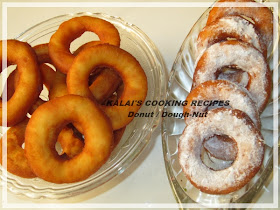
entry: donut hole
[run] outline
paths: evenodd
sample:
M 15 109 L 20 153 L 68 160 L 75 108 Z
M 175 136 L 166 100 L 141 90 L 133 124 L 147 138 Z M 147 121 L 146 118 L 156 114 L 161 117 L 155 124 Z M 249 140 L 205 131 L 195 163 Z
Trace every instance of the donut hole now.
M 204 164 L 208 167 L 214 170 L 222 170 L 227 168 L 230 167 L 236 158 L 237 154 L 238 151 L 236 142 L 230 137 L 227 135 L 214 135 L 204 139 L 201 154 L 201 159 Z
M 72 41 L 70 45 L 70 51 L 72 54 L 81 46 L 89 42 L 90 41 L 95 41 L 93 40 L 99 41 L 99 40 L 98 36 L 94 33 L 89 31 L 84 32 L 80 37 L 79 37 Z
M 216 72 L 216 79 L 221 80 L 228 80 L 234 83 L 238 84 L 243 87 L 247 88 L 249 83 L 249 74 L 241 69 L 234 65 L 230 66 L 226 66 L 220 69 Z
M 21 146 L 22 149 L 26 148 L 25 147 L 25 142 L 23 142 Z

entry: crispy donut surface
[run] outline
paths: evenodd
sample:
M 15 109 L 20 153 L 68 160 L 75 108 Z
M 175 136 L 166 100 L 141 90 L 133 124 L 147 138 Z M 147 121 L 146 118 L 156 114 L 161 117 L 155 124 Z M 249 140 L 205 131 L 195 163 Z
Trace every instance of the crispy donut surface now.
M 88 86 L 88 79 L 91 72 L 95 70 L 99 66 L 106 66 L 115 70 L 120 76 L 124 84 L 124 89 L 119 99 L 124 103 L 135 101 L 141 101 L 143 104 L 146 97 L 147 91 L 147 79 L 144 71 L 138 61 L 129 53 L 115 46 L 107 44 L 102 44 L 82 50 L 75 59 L 67 75 L 67 88 L 69 93 L 88 97 L 95 100 Z M 128 116 L 129 112 L 137 112 L 141 107 L 135 103 L 133 105 L 127 106 L 103 106 L 103 109 L 107 115 L 111 120 L 114 130 L 120 129 L 128 124 L 133 118 Z
M 17 64 L 17 68 L 19 76 L 19 80 L 16 87 L 13 95 L 8 101 L 3 103 L 7 103 L 7 125 L 12 126 L 22 121 L 32 105 L 37 99 L 40 93 L 41 87 L 41 83 L 40 74 L 37 61 L 36 55 L 33 49 L 26 43 L 15 40 L 7 40 L 7 54 L 8 64 Z M 2 40 L 0 43 L 0 58 L 2 64 Z M 2 124 L 2 105 L 1 107 L 0 115 L 1 117 L 1 126 Z
M 120 37 L 118 31 L 113 24 L 101 19 L 93 17 L 87 16 L 83 16 L 79 17 L 76 17 L 64 22 L 60 25 L 58 29 L 53 35 L 50 40 L 49 45 L 49 54 L 54 64 L 58 69 L 64 73 L 67 73 L 71 66 L 75 56 L 71 53 L 69 49 L 71 42 L 75 39 L 79 37 L 86 31 L 91 31 L 97 34 L 99 38 L 102 43 L 107 43 L 118 46 L 120 45 Z
M 58 183 L 68 183 L 80 181 L 86 179 L 100 168 L 109 157 L 113 140 L 113 136 L 112 127 L 110 121 L 97 104 L 96 104 L 87 98 L 75 95 L 68 95 L 53 99 L 40 106 L 33 114 L 27 126 L 25 136 L 25 150 L 29 165 L 37 176 L 47 181 Z M 69 160 L 62 159 L 57 153 L 55 149 L 55 145 L 59 132 L 64 126 L 71 122 L 75 122 L 81 125 L 85 139 L 85 145 L 81 153 Z
M 250 181 L 253 176 L 258 172 L 262 164 L 264 153 L 264 147 L 263 138 L 260 132 L 248 116 L 243 111 L 221 108 L 217 109 L 209 110 L 207 117 L 194 120 L 186 127 L 179 141 L 179 162 L 186 176 L 192 184 L 203 192 L 211 194 L 227 194 L 241 188 Z M 232 165 L 225 169 L 215 171 L 205 165 L 201 159 L 201 148 L 204 140 L 214 135 L 226 135 L 231 137 L 236 143 L 238 150 L 236 158 Z
M 25 130 L 29 119 L 27 117 L 26 119 L 14 126 L 9 129 L 5 135 L 6 135 L 7 141 L 7 169 L 9 172 L 21 177 L 26 178 L 33 178 L 37 176 L 32 172 L 32 171 L 28 163 L 24 153 L 24 149 L 22 147 L 23 142 L 24 144 L 25 134 Z M 2 163 L 2 144 L 3 138 L 1 138 L 0 147 L 0 155 L 1 165 Z
M 52 63 L 52 62 L 49 55 L 49 50 L 48 43 L 43 43 L 45 44 L 40 44 L 33 47 L 33 49 L 34 49 L 37 56 L 38 61 L 40 64 L 45 63 Z

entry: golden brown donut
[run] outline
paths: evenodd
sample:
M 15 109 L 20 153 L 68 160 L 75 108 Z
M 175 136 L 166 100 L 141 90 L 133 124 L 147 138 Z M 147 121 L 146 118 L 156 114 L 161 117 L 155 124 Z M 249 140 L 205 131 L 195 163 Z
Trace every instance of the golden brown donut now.
M 45 44 L 40 44 L 33 47 L 34 50 L 37 56 L 38 62 L 39 64 L 46 63 L 52 63 L 52 62 L 49 56 L 49 52 L 48 43 L 43 43 Z
M 93 100 L 95 100 L 88 86 L 88 79 L 90 74 L 99 66 L 104 66 L 112 68 L 120 75 L 124 84 L 124 89 L 122 94 L 119 99 L 124 103 L 130 103 L 129 106 L 103 106 L 103 109 L 112 122 L 113 128 L 115 130 L 119 129 L 127 125 L 133 118 L 128 116 L 129 112 L 137 112 L 140 108 L 139 103 L 137 106 L 137 102 L 143 103 L 146 97 L 147 91 L 147 79 L 144 71 L 138 61 L 129 53 L 115 46 L 104 44 L 99 45 L 82 50 L 76 57 L 67 75 L 67 88 L 69 93 L 88 97 Z M 131 103 L 133 100 L 135 103 Z
M 207 117 L 194 120 L 186 127 L 179 141 L 178 151 L 179 153 L 179 162 L 186 177 L 195 187 L 206 193 L 213 194 L 227 194 L 240 189 L 252 179 L 259 170 L 262 164 L 264 153 L 264 147 L 263 138 L 260 132 L 248 116 L 243 111 L 237 110 L 221 108 L 217 109 L 209 110 Z M 238 150 L 236 158 L 232 165 L 225 169 L 215 171 L 205 165 L 201 159 L 201 148 L 204 140 L 216 134 L 229 136 L 236 143 Z
M 24 153 L 24 149 L 22 147 L 23 142 L 24 144 L 25 134 L 25 130 L 29 119 L 27 117 L 26 119 L 14 126 L 9 129 L 5 135 L 6 135 L 7 142 L 6 147 L 7 145 L 7 156 L 4 156 L 4 158 L 7 158 L 7 170 L 11 173 L 24 178 L 33 178 L 37 176 L 32 172 L 32 171 L 28 164 L 27 160 Z M 2 146 L 3 138 L 2 136 L 0 143 L 0 155 L 1 165 L 2 163 Z
M 86 98 L 75 95 L 67 95 L 65 96 L 53 99 L 40 106 L 33 114 L 27 126 L 25 136 L 25 151 L 28 162 L 34 173 L 39 177 L 47 181 L 58 183 L 68 183 L 80 181 L 86 179 L 100 168 L 105 163 L 109 156 L 111 151 L 111 146 L 113 139 L 112 127 L 110 121 L 99 107 L 97 104 Z M 76 122 L 83 128 L 85 140 L 85 145 L 81 153 L 69 160 L 65 160 L 58 155 L 55 149 L 55 145 L 60 129 L 70 122 Z
M 44 63 L 43 63 L 39 65 L 39 67 L 43 83 L 46 87 L 49 91 L 50 89 L 52 84 L 55 77 L 55 72 L 51 67 Z
M 101 19 L 93 17 L 87 16 L 82 16 L 80 17 L 76 17 L 64 22 L 60 25 L 58 29 L 52 36 L 49 43 L 49 54 L 53 63 L 58 69 L 64 73 L 67 73 L 71 66 L 75 56 L 71 53 L 69 49 L 71 42 L 75 39 L 79 37 L 86 31 L 91 31 L 97 34 L 99 38 L 102 43 L 107 43 L 118 46 L 120 45 L 120 37 L 118 31 L 113 24 Z
M 13 95 L 7 102 L 3 101 L 7 106 L 7 125 L 12 126 L 22 121 L 25 117 L 28 111 L 32 105 L 37 99 L 39 95 L 41 87 L 40 76 L 36 55 L 33 49 L 26 43 L 15 40 L 7 40 L 7 54 L 8 64 L 17 64 L 19 79 L 17 86 Z M 2 62 L 2 49 L 3 43 L 1 40 L 0 44 L 0 48 L 1 64 Z M 1 109 L 1 124 L 2 126 L 2 106 Z
M 77 155 L 83 150 L 84 144 L 84 143 L 80 138 L 76 137 L 75 136 L 73 129 L 74 128 L 69 128 L 65 127 L 67 128 L 62 129 L 58 137 L 58 141 L 60 144 L 63 150 L 63 154 L 65 153 L 67 156 L 71 158 Z M 114 138 L 113 144 L 112 146 L 112 150 L 117 146 L 121 139 L 124 133 L 126 127 L 124 127 L 122 128 L 113 132 Z
M 51 87 L 49 93 L 49 99 L 51 100 L 55 98 L 63 96 L 68 94 L 66 83 L 66 75 L 60 72 L 61 71 L 56 71 L 55 73 L 54 80 L 52 82 Z
M 107 99 L 116 91 L 118 87 L 122 82 L 121 78 L 120 77 L 113 69 L 107 68 L 103 68 L 96 78 L 89 87 L 90 90 L 93 95 L 97 101 L 97 102 L 101 104 L 102 103 Z

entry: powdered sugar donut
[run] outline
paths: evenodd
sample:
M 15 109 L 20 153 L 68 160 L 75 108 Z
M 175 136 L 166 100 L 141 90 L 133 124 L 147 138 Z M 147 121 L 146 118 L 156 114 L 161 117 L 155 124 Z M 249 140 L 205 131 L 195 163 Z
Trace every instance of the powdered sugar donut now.
M 225 7 L 215 7 L 215 4 L 214 6 L 209 13 L 207 24 L 208 25 L 212 22 L 222 17 L 228 16 L 231 15 L 241 15 L 251 19 L 254 24 L 255 25 L 257 30 L 260 32 L 262 41 L 267 47 L 272 43 L 273 33 L 273 15 L 270 9 L 266 7 L 262 4 L 256 2 L 252 0 L 219 0 L 218 3 L 228 3 L 226 2 L 232 3 L 236 2 L 239 3 L 243 2 L 244 3 L 249 3 L 251 7 L 246 7 L 245 4 L 241 5 L 238 7 L 240 5 Z
M 197 118 L 197 120 L 193 120 L 185 129 L 180 139 L 178 148 L 179 162 L 186 177 L 192 184 L 203 192 L 211 194 L 226 194 L 240 189 L 253 178 L 260 168 L 262 164 L 264 153 L 264 146 L 261 134 L 249 117 L 243 112 L 239 110 L 234 110 L 222 108 L 210 110 L 206 118 Z M 236 143 L 238 148 L 238 152 L 235 160 L 231 166 L 222 170 L 215 171 L 205 165 L 201 159 L 201 150 L 204 140 L 216 134 L 230 136 Z
M 216 43 L 210 46 L 203 54 L 197 63 L 195 71 L 193 77 L 193 88 L 202 83 L 209 80 L 213 80 L 218 79 L 217 72 L 222 69 L 226 67 L 232 67 L 240 69 L 248 74 L 248 83 L 246 86 L 246 88 L 250 93 L 253 99 L 256 103 L 259 112 L 262 112 L 266 105 L 270 96 L 271 88 L 271 77 L 269 68 L 264 57 L 261 52 L 260 52 L 246 43 L 234 40 L 230 40 L 219 43 Z
M 226 16 L 228 17 L 223 17 L 211 23 L 205 27 L 203 29 L 199 34 L 197 40 L 197 47 L 198 55 L 211 45 L 218 42 L 227 40 L 229 38 L 234 38 L 241 41 L 248 43 L 264 53 L 264 56 L 266 56 L 266 47 L 264 43 L 262 43 L 256 30 L 253 24 L 248 21 L 240 16 Z
M 235 84 L 229 81 L 223 80 L 211 80 L 200 84 L 190 92 L 186 99 L 188 103 L 183 109 L 184 113 L 188 113 L 190 117 L 194 115 L 192 114 L 196 112 L 202 113 L 200 112 L 206 112 L 210 108 L 214 106 L 219 107 L 223 106 L 228 108 L 237 109 L 242 111 L 246 113 L 252 120 L 258 129 L 260 129 L 260 120 L 258 111 L 255 103 L 250 96 L 250 93 L 246 89 Z M 201 100 L 206 103 L 202 106 L 193 106 L 193 102 L 199 101 Z M 187 125 L 192 119 L 196 120 L 196 118 L 188 117 L 184 117 Z

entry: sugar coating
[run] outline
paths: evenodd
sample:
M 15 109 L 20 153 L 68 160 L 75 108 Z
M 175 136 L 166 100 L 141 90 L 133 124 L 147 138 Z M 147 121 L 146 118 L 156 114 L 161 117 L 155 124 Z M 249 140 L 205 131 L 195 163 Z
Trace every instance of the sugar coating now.
M 221 18 L 214 22 L 212 22 L 212 24 L 207 26 L 200 32 L 201 36 L 198 36 L 197 44 L 198 54 L 203 51 L 216 40 L 220 41 L 219 40 L 219 37 L 226 34 L 228 38 L 235 38 L 248 43 L 250 44 L 259 50 L 262 51 L 261 42 L 255 29 L 252 23 L 251 23 L 247 20 L 239 16 L 228 16 L 230 17 L 225 17 Z
M 193 87 L 196 87 L 197 85 L 209 80 L 215 80 L 216 78 L 215 74 L 217 70 L 227 66 L 233 66 L 235 65 L 239 68 L 248 73 L 250 80 L 250 86 L 247 88 L 256 104 L 259 110 L 267 102 L 269 85 L 270 84 L 268 76 L 269 72 L 266 61 L 263 56 L 259 51 L 252 47 L 242 42 L 238 41 L 224 41 L 226 42 L 216 43 L 212 45 L 205 51 L 200 59 L 197 64 L 193 80 Z
M 237 116 L 238 111 L 234 110 L 220 108 L 222 109 L 210 110 L 207 118 L 200 118 L 194 121 L 186 127 L 179 141 L 179 162 L 186 176 L 199 188 L 203 188 L 208 190 L 211 192 L 220 192 L 232 188 L 232 192 L 245 185 L 247 181 L 253 177 L 261 165 L 262 163 L 264 152 L 263 140 L 261 134 L 255 130 L 249 122 L 245 118 L 241 118 Z M 214 135 L 214 134 L 221 135 L 227 135 L 236 141 L 238 152 L 235 160 L 231 166 L 223 170 L 215 171 L 207 167 L 202 161 L 200 156 L 202 144 L 204 139 Z
M 241 15 L 248 18 L 248 19 L 252 19 L 254 24 L 261 35 L 260 38 L 261 38 L 263 43 L 267 46 L 272 42 L 273 34 L 273 15 L 270 9 L 266 7 L 265 8 L 263 4 L 258 3 L 253 0 L 221 0 L 217 2 L 249 2 L 252 4 L 250 5 L 255 4 L 255 7 L 222 7 L 217 7 L 213 9 L 210 11 L 208 19 L 207 24 L 222 17 L 234 15 Z
M 236 109 L 240 110 L 246 113 L 252 120 L 256 126 L 256 127 L 260 128 L 260 123 L 259 114 L 255 103 L 251 97 L 250 93 L 244 88 L 237 85 L 229 81 L 223 80 L 215 80 L 213 81 L 207 81 L 199 85 L 191 91 L 186 100 L 188 101 L 197 100 L 222 100 L 224 101 L 229 100 L 229 108 Z M 206 111 L 207 107 L 205 106 L 192 106 L 191 107 L 189 103 L 184 109 L 185 112 L 189 112 L 191 114 L 194 112 L 202 112 Z M 195 118 L 185 118 L 186 123 L 191 120 L 195 120 Z

